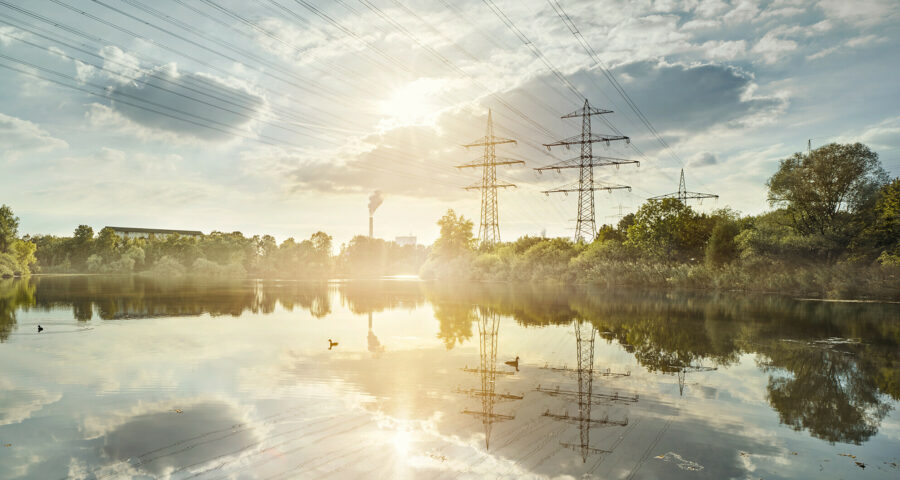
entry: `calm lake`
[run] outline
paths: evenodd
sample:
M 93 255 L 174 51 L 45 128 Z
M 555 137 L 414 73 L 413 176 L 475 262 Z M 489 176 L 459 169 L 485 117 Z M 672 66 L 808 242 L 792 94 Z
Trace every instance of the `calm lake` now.
M 436 285 L 401 279 L 372 282 L 161 281 L 137 277 L 63 276 L 0 281 L 0 478 L 77 479 L 150 478 L 246 479 L 331 478 L 572 478 L 651 479 L 900 478 L 900 304 L 818 302 L 777 297 L 515 285 Z

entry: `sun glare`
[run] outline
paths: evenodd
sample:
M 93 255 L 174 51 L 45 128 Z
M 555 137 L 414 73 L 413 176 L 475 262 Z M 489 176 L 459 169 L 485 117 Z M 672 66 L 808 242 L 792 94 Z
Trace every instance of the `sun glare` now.
M 403 455 L 408 455 L 413 441 L 413 436 L 411 432 L 407 430 L 398 430 L 394 435 L 392 441 L 393 445 L 397 452 Z
M 442 82 L 430 79 L 418 79 L 394 91 L 389 98 L 381 102 L 380 109 L 381 113 L 387 117 L 388 121 L 396 125 L 405 125 L 430 123 L 432 114 L 436 113 L 437 108 L 431 101 L 433 94 L 437 92 Z

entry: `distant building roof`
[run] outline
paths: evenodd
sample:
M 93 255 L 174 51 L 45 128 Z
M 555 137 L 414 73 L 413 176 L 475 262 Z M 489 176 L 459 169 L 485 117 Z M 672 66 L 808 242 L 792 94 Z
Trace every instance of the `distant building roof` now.
M 108 226 L 104 228 L 109 228 L 117 232 L 129 232 L 155 234 L 168 234 L 191 235 L 203 235 L 202 231 L 186 230 L 162 229 L 141 228 L 133 227 L 120 227 Z

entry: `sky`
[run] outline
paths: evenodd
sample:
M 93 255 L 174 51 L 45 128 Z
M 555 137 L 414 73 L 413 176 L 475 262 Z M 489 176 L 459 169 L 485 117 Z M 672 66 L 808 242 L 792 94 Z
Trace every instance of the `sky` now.
M 577 169 L 537 172 L 536 168 L 578 156 L 579 150 L 542 146 L 581 133 L 581 119 L 559 118 L 589 103 L 614 112 L 592 118 L 593 133 L 628 135 L 632 143 L 594 144 L 594 154 L 636 160 L 641 163 L 594 169 L 597 183 L 632 187 L 596 193 L 596 223 L 612 223 L 651 197 L 676 191 L 682 167 L 688 190 L 720 195 L 693 206 L 703 211 L 726 207 L 751 215 L 767 210 L 765 182 L 783 157 L 832 142 L 863 142 L 876 151 L 889 175 L 900 176 L 900 3 L 890 0 L 763 1 L 453 0 L 0 0 L 0 200 L 21 218 L 19 233 L 69 235 L 77 225 L 213 230 L 302 239 L 322 229 L 339 245 L 368 230 L 368 197 L 377 190 L 385 200 L 375 214 L 375 236 L 388 239 L 411 234 L 427 245 L 438 236 L 437 220 L 450 208 L 479 223 L 480 192 L 462 188 L 481 182 L 481 171 L 454 167 L 481 158 L 483 150 L 462 147 L 484 136 L 490 110 L 496 135 L 518 141 L 497 146 L 497 155 L 526 162 L 497 168 L 499 180 L 517 185 L 499 192 L 500 229 L 503 241 L 525 235 L 572 236 L 578 195 L 541 193 L 579 181 Z

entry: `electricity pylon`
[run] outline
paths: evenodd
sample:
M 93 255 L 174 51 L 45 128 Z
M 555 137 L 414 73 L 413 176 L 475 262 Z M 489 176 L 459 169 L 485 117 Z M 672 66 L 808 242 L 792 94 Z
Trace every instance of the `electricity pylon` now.
M 687 200 L 692 199 L 698 199 L 702 204 L 702 200 L 708 198 L 719 198 L 719 196 L 715 194 L 695 192 L 690 192 L 686 190 L 685 180 L 683 168 L 681 170 L 678 192 L 671 193 L 650 198 L 650 200 L 660 200 L 666 198 L 677 198 L 682 204 L 686 204 Z
M 595 453 L 610 453 L 610 451 L 591 447 L 590 442 L 590 429 L 595 426 L 624 426 L 628 425 L 628 420 L 610 420 L 607 415 L 603 418 L 592 418 L 591 411 L 597 397 L 592 391 L 594 372 L 594 345 L 596 330 L 593 326 L 588 327 L 591 333 L 583 332 L 581 322 L 576 319 L 574 323 L 576 338 L 576 348 L 578 365 L 577 374 L 577 392 L 565 392 L 537 389 L 540 391 L 551 394 L 567 394 L 576 397 L 579 410 L 578 416 L 572 416 L 567 413 L 555 414 L 547 410 L 543 415 L 558 420 L 571 422 L 577 424 L 579 431 L 579 443 L 573 443 L 561 442 L 561 445 L 580 453 L 585 464 L 589 455 Z M 635 396 L 633 401 L 638 401 Z M 620 398 L 616 394 L 616 399 Z
M 496 153 L 496 145 L 511 143 L 516 144 L 515 140 L 495 136 L 493 126 L 491 109 L 489 109 L 486 132 L 485 136 L 463 146 L 467 148 L 484 146 L 484 152 L 482 157 L 471 162 L 456 166 L 458 169 L 482 167 L 482 180 L 480 184 L 475 184 L 464 188 L 468 190 L 481 190 L 481 211 L 478 238 L 481 245 L 492 245 L 500 242 L 500 237 L 497 190 L 501 188 L 516 187 L 510 183 L 498 182 L 496 172 L 496 166 L 503 165 L 524 164 L 524 161 L 503 157 L 497 158 Z
M 495 312 L 479 307 L 479 339 L 480 365 L 479 369 L 463 369 L 467 371 L 480 373 L 481 388 L 477 390 L 471 390 L 464 392 L 474 397 L 479 397 L 481 402 L 481 411 L 462 410 L 462 413 L 480 418 L 484 428 L 486 450 L 489 446 L 493 423 L 514 419 L 514 416 L 495 413 L 493 408 L 497 402 L 505 400 L 521 400 L 523 396 L 495 393 L 497 373 L 505 373 L 496 370 L 496 361 L 497 339 L 499 324 L 499 317 Z
M 556 142 L 543 145 L 549 149 L 555 146 L 565 146 L 568 150 L 573 145 L 580 145 L 581 151 L 578 157 L 535 169 L 539 172 L 546 170 L 559 170 L 567 168 L 579 168 L 579 180 L 577 184 L 571 184 L 541 192 L 545 194 L 578 192 L 578 214 L 576 222 L 575 240 L 584 239 L 590 242 L 595 238 L 596 231 L 594 191 L 601 190 L 611 191 L 618 189 L 626 189 L 631 190 L 631 186 L 594 182 L 593 168 L 603 166 L 619 166 L 625 164 L 639 164 L 639 161 L 611 157 L 593 156 L 592 143 L 603 142 L 608 146 L 611 141 L 624 140 L 630 144 L 630 137 L 618 135 L 602 135 L 591 133 L 591 116 L 612 113 L 612 111 L 591 107 L 589 101 L 585 98 L 584 107 L 560 118 L 582 117 L 582 133 Z

